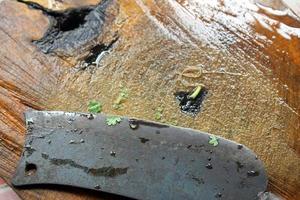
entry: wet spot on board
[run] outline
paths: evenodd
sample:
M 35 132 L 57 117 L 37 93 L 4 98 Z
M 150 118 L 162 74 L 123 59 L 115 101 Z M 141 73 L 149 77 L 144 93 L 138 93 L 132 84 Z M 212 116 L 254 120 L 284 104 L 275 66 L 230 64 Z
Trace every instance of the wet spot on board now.
M 207 91 L 204 87 L 197 96 L 195 99 L 189 98 L 191 92 L 187 92 L 183 91 L 177 92 L 174 94 L 176 99 L 179 103 L 179 106 L 182 112 L 188 114 L 195 115 L 199 113 L 201 108 L 202 102 L 204 101 L 206 94 L 207 96 Z

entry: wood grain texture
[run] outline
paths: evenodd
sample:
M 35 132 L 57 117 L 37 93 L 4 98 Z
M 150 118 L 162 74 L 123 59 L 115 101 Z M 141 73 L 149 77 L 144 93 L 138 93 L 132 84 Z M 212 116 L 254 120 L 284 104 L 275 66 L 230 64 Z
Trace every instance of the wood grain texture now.
M 158 106 L 163 108 L 163 122 L 170 123 L 206 131 L 243 143 L 255 151 L 264 162 L 270 179 L 270 190 L 288 199 L 295 200 L 300 198 L 300 132 L 300 66 L 300 22 L 295 16 L 291 16 L 280 3 L 279 13 L 246 0 L 240 1 L 200 1 L 188 0 L 174 1 L 130 0 L 118 1 L 118 9 L 112 22 L 108 23 L 100 36 L 75 52 L 73 57 L 65 57 L 58 54 L 44 54 L 31 42 L 42 37 L 50 23 L 49 19 L 38 10 L 29 9 L 26 4 L 5 0 L 0 3 L 0 154 L 0 176 L 9 181 L 12 176 L 22 150 L 25 134 L 23 113 L 26 109 L 51 110 L 86 111 L 86 103 L 93 98 L 103 102 L 103 112 L 138 117 L 155 121 L 154 113 Z M 199 116 L 191 117 L 181 113 L 174 99 L 173 92 L 192 89 L 186 85 L 204 83 L 209 92 Z M 112 199 L 114 198 L 100 193 L 56 187 L 58 188 L 16 190 L 23 199 Z M 98 67 L 90 66 L 81 70 L 82 59 L 95 44 L 108 44 L 116 34 L 118 39 Z M 40 4 L 51 9 L 58 10 L 86 5 L 95 5 L 98 1 L 83 1 L 79 0 L 57 1 L 35 0 Z M 122 110 L 114 110 L 112 106 L 122 86 L 129 89 L 129 97 Z M 202 71 L 201 75 L 179 76 L 189 66 L 198 66 Z

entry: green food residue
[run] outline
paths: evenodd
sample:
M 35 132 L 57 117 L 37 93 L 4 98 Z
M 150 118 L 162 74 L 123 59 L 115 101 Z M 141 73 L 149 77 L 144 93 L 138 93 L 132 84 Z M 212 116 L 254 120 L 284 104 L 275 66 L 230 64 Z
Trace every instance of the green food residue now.
M 124 103 L 124 101 L 128 98 L 129 94 L 128 96 L 128 90 L 124 87 L 122 87 L 119 94 L 117 98 L 114 102 L 113 107 L 115 109 L 120 109 L 122 107 L 122 103 Z
M 163 109 L 161 108 L 157 108 L 154 115 L 155 120 L 161 120 L 162 119 L 162 115 Z
M 217 146 L 219 144 L 218 139 L 217 137 L 213 135 L 214 136 L 209 136 L 209 144 L 214 145 L 212 146 Z
M 178 125 L 178 121 L 177 120 L 173 120 L 168 123 L 174 126 L 177 126 Z
M 100 102 L 93 100 L 89 102 L 88 105 L 88 111 L 92 113 L 100 113 L 102 110 L 102 104 Z
M 111 117 L 107 117 L 106 120 L 106 124 L 109 126 L 115 126 L 116 124 L 121 122 L 122 120 L 120 117 L 116 116 L 109 116 Z
M 202 89 L 203 89 L 204 85 L 201 84 L 199 85 L 194 89 L 192 94 L 190 95 L 189 96 L 190 99 L 194 99 L 198 96 Z

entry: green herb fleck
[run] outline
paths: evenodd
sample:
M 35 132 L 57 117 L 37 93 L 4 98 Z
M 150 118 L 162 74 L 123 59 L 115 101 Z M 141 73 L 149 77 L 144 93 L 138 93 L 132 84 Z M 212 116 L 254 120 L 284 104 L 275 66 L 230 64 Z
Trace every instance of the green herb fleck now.
M 176 120 L 172 120 L 174 121 L 172 121 L 168 123 L 174 126 L 177 126 L 178 125 L 178 121 Z
M 199 85 L 194 89 L 192 94 L 190 95 L 189 96 L 190 99 L 195 99 L 199 94 L 204 86 L 204 85 L 201 84 Z
M 213 136 L 209 136 L 209 144 L 214 145 L 212 146 L 216 146 L 220 143 L 218 143 L 218 138 L 216 136 L 212 135 Z
M 93 100 L 89 102 L 88 107 L 88 111 L 92 113 L 100 113 L 102 110 L 102 106 L 100 102 Z
M 106 118 L 106 123 L 108 126 L 112 126 L 116 125 L 116 124 L 121 122 L 122 120 L 120 117 L 116 116 L 111 116 Z
M 124 101 L 128 98 L 129 94 L 128 96 L 128 90 L 124 87 L 122 87 L 119 94 L 117 98 L 114 102 L 113 107 L 115 109 L 119 109 L 123 106 L 120 104 L 124 103 Z
M 154 116 L 156 120 L 161 120 L 162 119 L 162 115 L 163 109 L 161 108 L 157 108 L 155 112 Z

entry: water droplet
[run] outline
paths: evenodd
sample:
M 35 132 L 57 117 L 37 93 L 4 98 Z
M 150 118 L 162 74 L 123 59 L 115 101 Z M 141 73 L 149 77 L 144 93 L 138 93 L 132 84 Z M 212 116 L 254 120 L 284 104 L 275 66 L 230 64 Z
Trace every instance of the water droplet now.
M 116 156 L 116 152 L 112 151 L 110 153 L 111 156 L 115 157 Z
M 162 157 L 162 160 L 166 159 L 164 158 L 166 157 Z
M 28 119 L 27 121 L 27 125 L 31 125 L 34 124 L 33 120 L 32 119 Z
M 101 188 L 101 186 L 100 185 L 96 185 L 94 188 L 98 190 L 102 189 Z
M 222 193 L 220 192 L 215 195 L 217 198 L 221 198 L 222 197 Z
M 90 114 L 86 117 L 90 120 L 94 119 L 94 118 L 93 114 Z
M 80 143 L 84 143 L 85 142 L 83 138 L 82 140 L 81 138 Z
M 213 169 L 212 165 L 213 164 L 209 163 L 205 166 L 207 169 Z
M 49 140 L 47 142 L 48 144 L 52 144 L 50 143 L 53 141 Z
M 260 175 L 259 174 L 259 172 L 257 171 L 255 171 L 251 170 L 253 171 L 248 171 L 247 173 L 248 177 L 252 177 Z
M 129 119 L 129 127 L 132 129 L 137 129 L 139 125 L 137 120 L 133 119 Z
M 207 160 L 210 161 L 211 161 L 211 157 L 208 157 Z
M 73 118 L 69 118 L 68 120 L 67 118 L 67 121 L 69 124 L 73 124 L 71 123 L 75 120 Z
M 70 144 L 74 144 L 76 142 L 74 140 L 70 140 L 69 143 Z
M 243 147 L 243 145 L 239 144 L 237 146 L 238 149 L 242 149 Z

